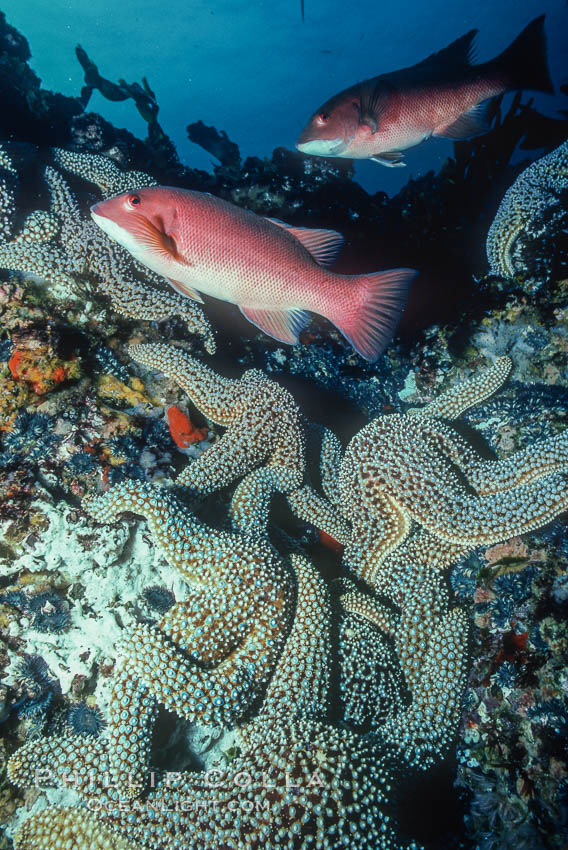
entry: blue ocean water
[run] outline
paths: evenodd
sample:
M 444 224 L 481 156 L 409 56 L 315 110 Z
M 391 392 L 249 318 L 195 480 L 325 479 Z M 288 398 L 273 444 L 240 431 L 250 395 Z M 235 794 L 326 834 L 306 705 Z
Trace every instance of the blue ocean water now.
M 416 63 L 472 28 L 478 28 L 478 60 L 485 61 L 500 53 L 534 17 L 545 12 L 551 73 L 556 86 L 568 77 L 566 39 L 568 8 L 564 0 L 479 0 L 475 3 L 444 0 L 405 0 L 383 4 L 368 0 L 348 4 L 334 0 L 305 0 L 305 20 L 302 24 L 300 0 L 192 0 L 171 0 L 163 4 L 150 0 L 101 1 L 71 0 L 4 0 L 1 6 L 11 24 L 27 35 L 32 52 L 32 66 L 46 87 L 70 95 L 79 95 L 84 74 L 74 55 L 75 44 L 80 43 L 107 79 L 134 82 L 146 75 L 160 103 L 160 122 L 177 146 L 181 160 L 194 167 L 211 168 L 212 158 L 186 138 L 185 125 L 199 120 L 223 130 L 238 144 L 243 155 L 269 156 L 276 145 L 291 148 L 309 116 L 326 99 L 354 82 Z M 357 177 L 368 191 L 385 190 L 391 195 L 411 177 L 439 167 L 452 150 L 451 142 L 438 139 L 407 153 L 407 169 L 387 169 L 369 161 L 357 164 Z M 146 129 L 132 102 L 110 103 L 95 91 L 88 108 L 144 138 Z M 561 103 L 552 96 L 535 95 L 535 101 L 543 112 L 554 116 Z

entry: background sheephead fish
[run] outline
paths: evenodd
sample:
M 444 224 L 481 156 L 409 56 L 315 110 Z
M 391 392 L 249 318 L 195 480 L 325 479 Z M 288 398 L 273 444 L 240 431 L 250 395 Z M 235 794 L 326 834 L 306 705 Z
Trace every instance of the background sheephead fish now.
M 335 231 L 290 226 L 278 220 L 264 218 L 208 194 L 169 187 L 150 187 L 131 193 L 124 193 L 94 205 L 91 209 L 92 218 L 111 238 L 125 247 L 136 259 L 167 279 L 178 292 L 202 302 L 199 291 L 237 305 L 247 319 L 273 338 L 285 343 L 296 344 L 301 330 L 309 320 L 309 311 L 322 315 L 334 324 L 362 357 L 373 362 L 388 344 L 397 325 L 415 272 L 410 269 L 397 269 L 366 275 L 340 275 L 325 268 L 333 262 L 343 242 L 343 237 Z
M 432 55 L 417 65 L 370 79 L 352 86 L 324 103 L 312 117 L 297 141 L 297 148 L 306 154 L 363 159 L 369 158 L 391 167 L 404 165 L 402 151 L 417 145 L 432 136 L 447 137 L 456 140 L 468 139 L 489 131 L 493 109 L 491 99 L 507 91 L 528 89 L 552 93 L 553 89 L 548 70 L 543 15 L 533 21 L 501 55 L 486 63 L 471 66 L 477 30 L 472 30 L 442 50 Z

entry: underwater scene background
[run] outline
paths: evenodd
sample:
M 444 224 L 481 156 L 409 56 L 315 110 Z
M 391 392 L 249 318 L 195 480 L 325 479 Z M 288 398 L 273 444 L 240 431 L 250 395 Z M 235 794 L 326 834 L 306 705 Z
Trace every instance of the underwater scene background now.
M 4 0 L 0 28 L 0 849 L 314 848 L 464 850 L 567 848 L 568 334 L 568 4 L 559 2 L 344 4 L 332 2 L 95 4 Z

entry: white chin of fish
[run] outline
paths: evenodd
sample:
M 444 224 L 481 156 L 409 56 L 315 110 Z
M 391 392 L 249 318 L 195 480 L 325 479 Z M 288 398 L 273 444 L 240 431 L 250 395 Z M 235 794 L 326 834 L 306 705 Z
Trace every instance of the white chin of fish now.
M 91 216 L 94 222 L 113 240 L 128 250 L 132 254 L 136 256 L 139 254 L 139 247 L 135 240 L 129 232 L 107 217 L 96 214 L 94 211 L 91 211 Z
M 332 156 L 340 154 L 344 146 L 344 142 L 342 138 L 337 138 L 333 139 L 316 139 L 295 145 L 299 151 L 307 154 L 319 156 Z

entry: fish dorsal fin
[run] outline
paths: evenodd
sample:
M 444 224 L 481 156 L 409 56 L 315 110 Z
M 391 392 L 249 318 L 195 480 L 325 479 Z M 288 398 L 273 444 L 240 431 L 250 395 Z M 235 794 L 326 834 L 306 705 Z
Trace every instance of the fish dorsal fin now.
M 405 167 L 406 164 L 403 153 L 399 151 L 389 151 L 383 152 L 369 158 L 372 160 L 387 167 Z
M 267 220 L 287 231 L 299 241 L 312 255 L 314 259 L 319 265 L 326 266 L 331 265 L 335 260 L 344 242 L 344 238 L 339 232 L 328 229 L 321 229 L 292 226 L 278 219 L 272 218 L 268 218 Z
M 167 279 L 174 289 L 181 294 L 199 303 L 205 303 L 200 295 L 195 289 L 184 283 L 177 280 L 171 278 L 167 278 Z
M 462 71 L 470 67 L 475 58 L 476 52 L 475 39 L 478 33 L 478 29 L 473 29 L 457 39 L 446 47 L 432 54 L 420 63 L 414 66 L 414 70 L 420 69 L 425 71 L 430 65 L 433 69 Z
M 440 126 L 435 129 L 433 133 L 434 136 L 449 138 L 455 140 L 460 140 L 469 139 L 488 132 L 490 128 L 495 106 L 494 100 L 489 99 L 473 107 L 450 124 Z
M 241 313 L 251 322 L 271 337 L 285 343 L 294 344 L 298 343 L 299 334 L 309 321 L 309 315 L 307 311 L 298 309 L 284 310 L 272 310 L 252 308 L 239 306 Z

